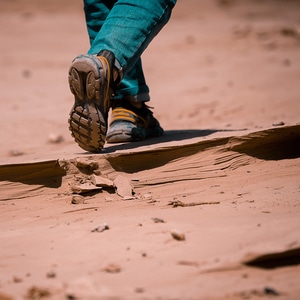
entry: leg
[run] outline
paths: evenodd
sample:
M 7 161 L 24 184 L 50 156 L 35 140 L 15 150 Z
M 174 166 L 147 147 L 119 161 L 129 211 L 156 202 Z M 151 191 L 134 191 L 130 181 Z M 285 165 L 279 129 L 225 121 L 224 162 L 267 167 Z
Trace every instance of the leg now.
M 121 99 L 125 98 L 129 100 L 130 99 L 134 101 L 150 101 L 149 93 L 149 89 L 146 84 L 143 72 L 142 65 L 140 57 L 137 62 L 133 68 L 124 77 L 114 92 L 114 99 Z M 87 29 L 91 45 L 92 45 L 97 35 L 100 31 L 116 0 L 115 1 L 109 0 L 100 0 L 96 1 L 92 0 L 85 0 L 84 3 L 85 3 L 84 8 L 86 20 Z
M 141 0 L 117 0 L 111 9 L 101 29 L 98 33 L 93 41 L 90 49 L 87 53 L 92 54 L 97 54 L 104 49 L 113 52 L 122 69 L 124 75 L 133 67 L 149 44 L 152 40 L 159 32 L 168 21 L 170 17 L 172 8 L 173 8 L 177 0 L 153 0 L 149 1 Z
M 81 55 L 74 59 L 69 71 L 69 82 L 71 91 L 75 97 L 75 103 L 70 113 L 69 124 L 72 135 L 79 146 L 85 150 L 92 152 L 99 152 L 103 147 L 106 135 L 107 127 L 107 116 L 109 108 L 109 99 L 112 93 L 110 85 L 110 77 L 111 67 L 107 63 L 107 59 L 100 60 L 95 57 Z M 90 44 L 92 44 L 99 31 L 100 31 L 115 1 L 111 0 L 84 0 L 84 9 L 88 34 L 90 40 Z
M 149 89 L 145 82 L 141 61 L 140 58 L 137 64 L 128 72 L 121 82 L 116 91 L 116 95 L 112 100 L 112 115 L 110 126 L 107 133 L 106 140 L 108 143 L 137 141 L 154 136 L 159 136 L 163 134 L 163 130 L 160 126 L 159 122 L 153 117 L 153 114 L 146 105 L 145 102 L 150 100 Z
M 137 62 L 131 70 L 125 75 L 120 83 L 116 88 L 115 93 L 113 100 L 118 99 L 126 99 L 133 102 L 148 101 L 150 100 L 149 92 L 149 88 L 146 82 L 143 71 L 141 59 L 139 58 Z
M 110 11 L 117 0 L 84 0 L 84 9 L 86 24 L 90 42 L 91 46 L 97 35 L 100 31 L 106 19 L 110 12 Z
M 140 62 L 140 56 L 155 36 L 168 21 L 176 0 L 155 0 L 149 1 L 139 0 L 120 0 L 111 2 L 107 0 L 99 1 L 85 0 L 85 7 L 87 22 L 91 43 L 91 47 L 87 55 L 81 55 L 74 59 L 69 71 L 69 80 L 70 88 L 75 97 L 75 104 L 71 111 L 69 120 L 71 132 L 79 146 L 88 151 L 99 152 L 102 148 L 105 141 L 107 126 L 107 115 L 113 93 L 117 93 L 116 98 L 124 93 L 129 86 L 131 90 L 127 95 L 138 97 L 142 94 L 148 93 L 141 67 L 137 75 Z M 143 109 L 139 111 L 138 120 L 143 120 L 153 114 L 143 104 Z M 100 13 L 95 9 L 100 6 L 105 7 L 105 13 Z M 97 15 L 100 21 L 96 22 L 90 16 Z M 144 91 L 140 95 L 139 90 L 143 85 Z M 139 92 L 134 96 L 134 87 Z

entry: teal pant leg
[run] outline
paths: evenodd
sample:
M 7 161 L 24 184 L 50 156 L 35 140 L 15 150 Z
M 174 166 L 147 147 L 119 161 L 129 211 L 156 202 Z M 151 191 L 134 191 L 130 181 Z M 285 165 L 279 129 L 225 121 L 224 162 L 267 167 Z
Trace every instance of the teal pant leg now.
M 146 83 L 143 71 L 141 58 L 139 58 L 132 69 L 126 73 L 123 79 L 116 89 L 114 99 L 123 99 L 130 100 L 136 102 L 140 102 L 140 101 L 144 102 L 150 100 L 149 92 L 149 88 Z
M 175 5 L 176 0 L 100 0 L 84 0 L 87 29 L 90 39 L 91 46 L 88 52 L 90 54 L 97 54 L 102 50 L 108 50 L 114 53 L 123 70 L 124 77 L 116 92 L 116 98 L 124 98 L 134 96 L 135 101 L 149 101 L 149 89 L 145 81 L 140 56 L 155 36 L 169 20 L 173 6 Z

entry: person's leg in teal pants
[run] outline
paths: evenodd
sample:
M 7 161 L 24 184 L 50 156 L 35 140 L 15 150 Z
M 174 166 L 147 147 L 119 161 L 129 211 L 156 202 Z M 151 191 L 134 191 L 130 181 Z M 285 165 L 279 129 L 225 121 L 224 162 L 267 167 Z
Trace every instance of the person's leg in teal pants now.
M 146 83 L 141 62 L 141 55 L 155 36 L 168 21 L 176 0 L 102 0 L 98 1 L 84 0 L 84 8 L 88 33 L 90 40 L 90 48 L 87 55 L 82 55 L 75 58 L 70 68 L 69 75 L 70 88 L 75 97 L 75 104 L 70 113 L 70 128 L 75 140 L 83 149 L 94 152 L 100 151 L 106 138 L 108 142 L 118 142 L 140 140 L 150 136 L 161 135 L 163 131 L 158 122 L 144 103 L 150 100 L 149 89 Z M 107 115 L 110 105 L 113 109 L 111 125 L 107 134 Z

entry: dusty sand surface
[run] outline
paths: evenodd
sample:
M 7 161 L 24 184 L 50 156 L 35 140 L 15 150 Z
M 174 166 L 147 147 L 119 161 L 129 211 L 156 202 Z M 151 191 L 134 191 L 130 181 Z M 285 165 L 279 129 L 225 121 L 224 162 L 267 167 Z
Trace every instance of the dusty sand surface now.
M 88 44 L 81 1 L 2 0 L 0 14 L 0 67 L 1 122 L 0 155 L 0 299 L 254 299 L 299 299 L 300 295 L 300 192 L 300 2 L 279 0 L 224 0 L 220 1 L 190 0 L 179 1 L 170 22 L 144 53 L 143 59 L 155 114 L 167 132 L 164 136 L 137 143 L 106 145 L 103 153 L 96 155 L 83 152 L 75 143 L 69 133 L 67 121 L 73 100 L 68 88 L 67 71 L 73 57 L 88 50 Z

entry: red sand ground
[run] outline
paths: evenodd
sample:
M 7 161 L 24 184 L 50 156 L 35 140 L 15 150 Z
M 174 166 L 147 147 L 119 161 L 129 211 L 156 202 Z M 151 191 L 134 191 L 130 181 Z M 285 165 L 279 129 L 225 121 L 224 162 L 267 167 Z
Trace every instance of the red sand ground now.
M 67 71 L 72 57 L 89 49 L 81 1 L 2 0 L 0 14 L 1 55 L 0 90 L 1 99 L 0 196 L 0 299 L 270 299 L 299 299 L 300 249 L 299 225 L 300 153 L 300 100 L 300 2 L 277 0 L 223 0 L 216 1 L 194 0 L 179 1 L 170 22 L 144 53 L 143 59 L 155 114 L 167 132 L 163 137 L 132 144 L 107 145 L 100 155 L 84 153 L 74 142 L 68 131 L 67 118 L 73 102 L 67 81 Z M 83 183 L 91 185 L 94 174 L 115 181 L 118 191 L 111 187 L 81 195 L 74 194 L 74 187 Z M 130 201 L 122 191 L 129 182 L 135 193 Z

